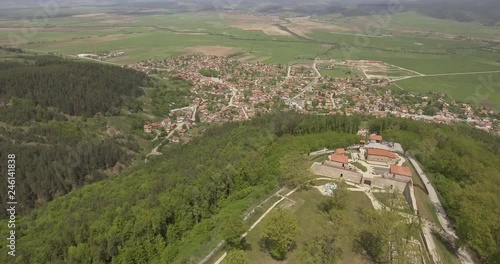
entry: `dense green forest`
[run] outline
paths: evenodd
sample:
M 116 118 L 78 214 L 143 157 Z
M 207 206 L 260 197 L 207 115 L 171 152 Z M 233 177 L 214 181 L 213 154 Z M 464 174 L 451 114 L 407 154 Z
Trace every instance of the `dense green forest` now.
M 432 125 L 398 119 L 377 119 L 371 122 L 370 130 L 382 132 L 386 139 L 390 139 L 398 142 L 422 164 L 427 173 L 431 176 L 432 182 L 437 188 L 446 211 L 451 219 L 462 244 L 466 244 L 476 251 L 481 258 L 483 263 L 500 263 L 500 202 L 498 195 L 500 188 L 500 137 L 473 128 L 465 124 L 456 126 Z
M 136 97 L 144 94 L 140 86 L 146 83 L 146 77 L 143 73 L 108 65 L 67 60 L 54 56 L 37 56 L 15 49 L 3 49 L 7 51 L 0 61 L 0 159 L 5 160 L 8 154 L 16 154 L 17 176 L 16 190 L 20 198 L 17 207 L 17 214 L 22 215 L 56 197 L 65 194 L 86 184 L 104 179 L 125 169 L 130 165 L 132 160 L 141 150 L 136 138 L 130 135 L 132 131 L 126 131 L 128 135 L 115 132 L 103 115 L 119 114 L 123 108 L 133 112 L 141 109 Z M 0 203 L 6 203 L 7 192 L 0 192 Z M 0 166 L 0 173 L 7 176 L 7 166 Z M 7 189 L 7 181 L 1 181 L 0 186 L 3 190 Z M 6 217 L 6 211 L 1 211 L 0 217 Z M 142 123 L 134 126 L 142 127 Z
M 119 177 L 111 178 L 88 185 L 50 202 L 21 219 L 18 226 L 18 263 L 187 263 L 196 261 L 190 257 L 206 254 L 210 247 L 207 243 L 220 240 L 217 231 L 224 219 L 232 215 L 242 215 L 252 202 L 276 189 L 281 171 L 277 164 L 286 153 L 299 151 L 305 153 L 318 148 L 329 147 L 334 148 L 355 143 L 358 137 L 354 133 L 361 122 L 358 118 L 302 116 L 290 113 L 270 115 L 242 123 L 229 123 L 208 129 L 202 136 L 185 145 L 170 147 L 162 156 Z
M 107 178 L 109 173 L 117 173 L 129 164 L 134 155 L 140 148 L 135 140 L 129 137 L 102 137 L 99 132 L 106 128 L 104 123 L 100 128 L 90 122 L 75 121 L 71 122 L 60 122 L 52 121 L 48 123 L 38 123 L 26 128 L 12 128 L 0 126 L 0 160 L 7 160 L 7 154 L 16 154 L 17 172 L 17 179 L 16 190 L 22 199 L 18 201 L 18 214 L 24 214 L 39 205 L 51 200 L 55 197 L 69 192 L 86 184 Z M 7 192 L 0 192 L 0 203 L 6 203 Z M 7 166 L 0 166 L 0 173 L 7 176 Z M 2 189 L 7 190 L 7 181 L 2 181 L 0 185 Z M 0 216 L 6 216 L 6 212 L 2 211 Z
M 99 112 L 103 114 L 117 114 L 127 101 L 127 97 L 138 97 L 144 93 L 140 86 L 146 84 L 146 77 L 144 73 L 119 67 L 86 62 L 80 62 L 68 60 L 53 56 L 40 56 L 18 55 L 18 59 L 0 62 L 0 105 L 5 105 L 14 97 L 30 100 L 37 106 L 47 108 L 52 107 L 65 114 L 92 116 Z M 3 109 L 2 111 L 19 111 L 16 109 Z

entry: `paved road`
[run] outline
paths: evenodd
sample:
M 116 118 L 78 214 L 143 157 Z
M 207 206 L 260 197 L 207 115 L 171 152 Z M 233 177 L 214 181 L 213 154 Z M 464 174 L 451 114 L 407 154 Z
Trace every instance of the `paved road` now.
M 415 76 L 405 76 L 398 78 L 392 79 L 391 82 L 394 82 L 412 78 L 430 77 L 441 76 L 447 76 L 466 75 L 484 74 L 491 73 L 500 73 L 500 71 L 481 71 L 477 72 L 467 72 L 451 73 L 433 74 L 429 74 L 425 75 L 423 74 Z
M 315 78 L 314 76 L 314 81 L 313 81 L 303 89 L 300 93 L 293 97 L 293 99 L 297 98 L 311 88 L 318 82 L 321 77 L 321 75 L 319 71 L 317 70 L 316 65 L 317 61 L 315 58 L 315 62 L 314 60 L 312 67 L 315 72 L 317 76 Z

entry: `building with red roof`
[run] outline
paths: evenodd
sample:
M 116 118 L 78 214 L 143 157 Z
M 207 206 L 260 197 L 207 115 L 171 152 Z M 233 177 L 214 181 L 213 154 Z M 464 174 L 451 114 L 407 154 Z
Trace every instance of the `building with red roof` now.
M 409 167 L 392 165 L 390 167 L 390 173 L 392 176 L 394 178 L 405 181 L 410 181 L 412 177 L 412 173 Z
M 390 163 L 394 163 L 398 157 L 395 153 L 382 149 L 370 148 L 366 150 L 365 154 L 365 158 L 369 161 L 385 162 Z
M 335 150 L 335 153 L 341 155 L 345 154 L 346 152 L 344 148 L 339 148 Z
M 333 155 L 330 155 L 330 160 L 326 162 L 327 164 L 327 165 L 340 168 L 347 168 L 348 161 L 348 157 L 344 155 L 335 154 L 331 154 Z
M 371 134 L 369 137 L 371 143 L 381 143 L 383 139 L 384 138 L 380 135 L 375 134 Z

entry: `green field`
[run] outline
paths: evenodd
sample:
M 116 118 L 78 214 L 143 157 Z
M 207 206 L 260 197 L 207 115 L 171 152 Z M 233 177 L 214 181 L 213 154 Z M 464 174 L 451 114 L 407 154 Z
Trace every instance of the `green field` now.
M 437 91 L 445 93 L 454 100 L 459 101 L 464 101 L 469 103 L 485 105 L 489 106 L 498 111 L 500 107 L 500 72 L 498 73 L 490 73 L 466 75 L 445 76 L 427 77 L 419 77 L 398 81 L 397 84 L 404 89 L 417 92 L 423 93 L 431 91 Z
M 340 60 L 351 59 L 379 60 L 427 75 L 450 73 L 496 71 L 500 69 L 500 54 L 486 50 L 495 48 L 498 44 L 480 39 L 466 39 L 458 36 L 465 36 L 481 38 L 497 38 L 500 34 L 499 28 L 432 18 L 412 13 L 393 14 L 390 18 L 390 22 L 378 36 L 358 30 L 371 21 L 374 17 L 354 17 L 342 18 L 314 17 L 315 26 L 300 28 L 288 27 L 301 34 L 272 34 L 257 28 L 243 29 L 242 22 L 235 23 L 233 18 L 214 12 L 174 13 L 166 9 L 157 13 L 134 15 L 123 15 L 119 12 L 86 16 L 64 16 L 51 18 L 44 24 L 30 30 L 28 38 L 22 37 L 23 22 L 12 14 L 5 17 L 13 20 L 0 21 L 0 45 L 9 45 L 11 39 L 17 40 L 20 47 L 42 52 L 50 52 L 73 56 L 83 52 L 112 51 L 124 51 L 126 56 L 111 58 L 112 63 L 126 64 L 149 59 L 159 59 L 194 52 L 211 52 L 215 46 L 224 50 L 214 55 L 227 55 L 241 52 L 247 61 L 259 60 L 268 63 L 288 64 L 300 61 L 309 61 L 315 58 Z M 444 91 L 457 100 L 465 101 L 473 95 L 477 86 L 481 84 L 478 76 L 464 75 L 415 78 L 401 81 L 397 84 L 407 90 L 419 92 L 434 91 Z M 487 96 L 476 96 L 475 103 L 493 106 L 500 105 L 499 89 L 495 87 Z M 321 69 L 323 75 L 333 77 L 352 77 L 355 73 L 348 74 L 342 69 L 331 70 Z M 80 10 L 73 8 L 60 11 L 65 14 L 99 13 L 97 9 L 87 8 Z M 338 31 L 322 28 L 319 23 L 326 25 L 335 24 L 351 31 Z M 287 24 L 285 20 L 268 21 L 270 27 L 280 24 Z M 403 76 L 404 72 L 396 71 L 387 74 L 394 77 Z M 109 7 L 100 12 L 113 11 Z M 494 79 L 500 75 L 493 74 Z M 307 39 L 300 36 L 307 35 Z

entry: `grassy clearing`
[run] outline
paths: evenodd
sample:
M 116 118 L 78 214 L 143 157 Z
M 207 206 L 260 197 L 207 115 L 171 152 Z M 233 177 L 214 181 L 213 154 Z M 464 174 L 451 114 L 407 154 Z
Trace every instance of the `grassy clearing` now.
M 383 205 L 388 206 L 393 208 L 397 211 L 409 214 L 413 214 L 413 213 L 410 208 L 403 195 L 398 193 L 394 194 L 390 193 L 373 193 L 374 195 Z
M 360 169 L 364 172 L 368 171 L 367 170 L 367 168 L 365 166 L 358 162 L 352 162 L 351 164 Z
M 358 76 L 362 76 L 362 74 L 349 68 L 343 67 L 337 67 L 333 69 L 329 69 L 323 68 L 319 70 L 319 71 L 321 75 L 326 77 L 341 78 L 352 78 Z
M 322 225 L 328 224 L 328 222 L 320 212 L 317 207 L 319 203 L 325 199 L 316 189 L 309 189 L 296 192 L 290 198 L 296 202 L 292 209 L 295 213 L 302 229 L 302 233 L 297 239 L 297 248 L 289 254 L 286 263 L 297 263 L 295 259 L 295 252 L 302 246 L 303 242 L 310 238 L 316 229 Z M 252 263 L 260 263 L 264 264 L 271 263 L 284 263 L 273 260 L 268 253 L 260 248 L 259 244 L 260 226 L 257 226 L 254 230 L 250 232 L 247 238 L 250 247 L 247 253 Z M 356 225 L 360 224 L 360 216 L 358 210 L 361 208 L 366 209 L 371 208 L 371 204 L 367 197 L 362 193 L 348 192 L 348 207 L 347 212 L 351 221 L 350 225 L 346 225 L 346 228 L 351 228 Z M 352 240 L 355 237 L 339 240 L 339 246 L 344 251 L 341 259 L 341 263 L 366 263 L 363 258 L 352 251 Z

